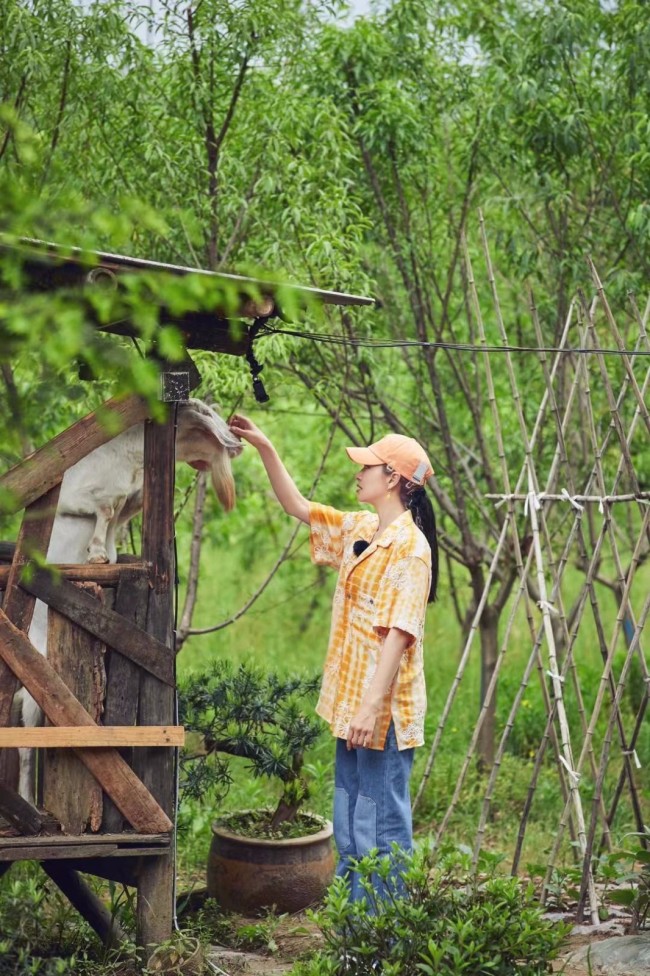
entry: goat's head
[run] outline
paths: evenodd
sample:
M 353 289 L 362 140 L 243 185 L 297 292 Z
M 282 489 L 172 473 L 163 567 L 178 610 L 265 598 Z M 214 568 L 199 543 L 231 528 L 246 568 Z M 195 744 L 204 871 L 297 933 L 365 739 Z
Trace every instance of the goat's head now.
M 241 453 L 242 445 L 238 438 L 233 435 L 224 420 L 208 405 L 198 399 L 191 399 L 186 402 L 179 404 L 176 449 L 177 460 L 185 461 L 198 470 L 210 470 L 214 489 L 224 509 L 229 512 L 234 506 L 236 493 L 229 459 Z

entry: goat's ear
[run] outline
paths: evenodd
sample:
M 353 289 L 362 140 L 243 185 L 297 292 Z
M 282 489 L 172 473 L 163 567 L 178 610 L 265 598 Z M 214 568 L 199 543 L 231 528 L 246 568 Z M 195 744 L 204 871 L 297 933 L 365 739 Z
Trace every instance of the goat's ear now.
M 230 457 L 226 450 L 221 449 L 214 454 L 210 468 L 213 486 L 219 500 L 225 511 L 229 512 L 234 508 L 236 499 L 236 490 L 231 468 Z

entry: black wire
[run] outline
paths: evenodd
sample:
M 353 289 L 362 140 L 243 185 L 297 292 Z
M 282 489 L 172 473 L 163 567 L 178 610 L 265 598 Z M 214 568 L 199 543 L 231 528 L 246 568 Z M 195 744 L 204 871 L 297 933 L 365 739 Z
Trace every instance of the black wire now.
M 481 345 L 469 343 L 460 343 L 403 339 L 391 340 L 351 338 L 343 335 L 318 333 L 287 329 L 264 325 L 258 332 L 256 338 L 269 334 L 290 336 L 328 344 L 353 347 L 380 348 L 394 348 L 415 347 L 452 350 L 461 352 L 542 353 L 578 354 L 583 355 L 596 354 L 626 356 L 650 356 L 650 350 L 570 347 L 532 347 L 509 345 Z

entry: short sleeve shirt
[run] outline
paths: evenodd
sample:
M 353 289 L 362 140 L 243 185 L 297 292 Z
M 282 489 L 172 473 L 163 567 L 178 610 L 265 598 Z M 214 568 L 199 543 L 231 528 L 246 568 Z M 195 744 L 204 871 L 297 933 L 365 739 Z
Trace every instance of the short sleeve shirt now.
M 394 723 L 398 749 L 423 745 L 426 695 L 423 665 L 423 637 L 425 613 L 431 580 L 431 557 L 428 542 L 407 510 L 395 520 L 357 557 L 352 546 L 358 540 L 371 541 L 378 525 L 378 514 L 368 511 L 342 512 L 330 507 L 310 502 L 310 540 L 312 561 L 336 568 L 339 574 L 333 601 L 331 631 L 317 713 L 328 722 L 335 737 L 346 738 L 349 725 L 373 678 L 386 634 L 394 626 L 411 636 L 391 687 L 387 693 L 376 725 L 371 748 L 383 749 L 391 719 Z

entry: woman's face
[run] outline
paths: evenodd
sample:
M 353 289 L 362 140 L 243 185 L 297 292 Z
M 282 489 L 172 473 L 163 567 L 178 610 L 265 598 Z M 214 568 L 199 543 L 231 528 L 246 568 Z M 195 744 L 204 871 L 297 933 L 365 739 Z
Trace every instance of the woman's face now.
M 363 466 L 356 476 L 358 501 L 374 505 L 377 501 L 385 498 L 388 493 L 392 476 L 386 473 L 382 464 Z

